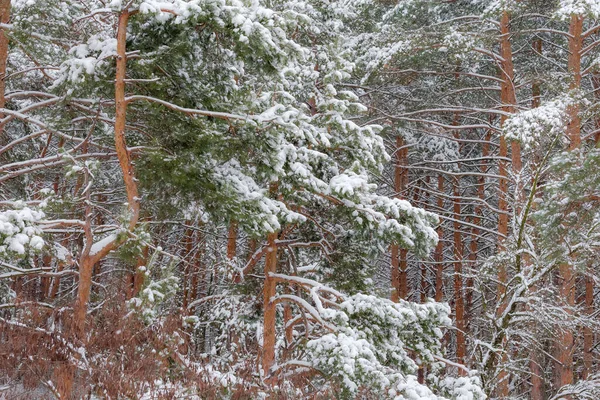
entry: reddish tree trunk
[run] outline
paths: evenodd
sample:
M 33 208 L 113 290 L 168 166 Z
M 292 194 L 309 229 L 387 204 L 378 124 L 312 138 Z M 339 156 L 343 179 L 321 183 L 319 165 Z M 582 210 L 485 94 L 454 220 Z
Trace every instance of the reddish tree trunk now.
M 0 108 L 4 109 L 6 105 L 5 93 L 6 87 L 6 83 L 5 81 L 7 65 L 9 39 L 2 28 L 0 31 Z M 11 4 L 11 0 L 0 0 L 0 22 L 7 25 L 10 19 Z M 0 123 L 0 147 L 7 143 L 4 133 L 4 125 Z M 0 111 L 0 119 L 4 118 L 4 113 Z
M 131 293 L 131 297 L 134 297 L 138 295 L 144 283 L 145 277 L 145 273 L 140 267 L 144 266 L 147 270 L 148 266 L 149 247 L 145 246 L 143 249 L 142 254 L 138 259 L 136 265 L 136 270 L 134 275 L 132 289 Z
M 461 213 L 460 194 L 458 186 L 458 182 L 454 182 L 453 202 L 454 218 L 455 219 L 453 236 L 454 240 L 454 297 L 455 307 L 456 329 L 456 358 L 459 363 L 464 364 L 466 355 L 465 331 L 464 310 L 463 281 L 462 263 L 463 253 L 463 246 L 462 235 L 460 229 L 460 217 Z
M 128 230 L 133 230 L 138 223 L 140 206 L 138 190 L 133 167 L 125 138 L 126 108 L 127 104 L 125 96 L 126 56 L 126 32 L 130 13 L 125 9 L 119 16 L 117 32 L 117 52 L 115 90 L 116 113 L 115 120 L 115 148 L 124 180 L 130 214 Z M 86 244 L 79 261 L 79 281 L 76 301 L 74 307 L 72 327 L 72 332 L 75 337 L 85 341 L 85 328 L 87 309 L 91 291 L 92 275 L 94 264 L 105 256 L 111 251 L 119 247 L 122 242 L 116 239 L 105 246 L 92 252 L 92 245 L 93 237 L 91 231 L 91 222 L 87 216 L 91 211 L 89 205 L 86 209 Z M 64 379 L 64 391 L 61 390 L 61 398 L 70 398 L 74 374 L 72 366 Z
M 192 268 L 192 272 L 190 294 L 190 301 L 192 302 L 198 299 L 198 293 L 199 275 L 202 269 L 202 258 L 204 254 L 205 248 L 204 250 L 205 242 L 202 233 L 199 229 L 194 236 L 195 242 L 195 246 L 196 250 L 194 256 Z
M 529 363 L 530 369 L 531 395 L 531 400 L 544 400 L 544 382 L 542 378 L 543 372 L 540 365 L 543 358 L 540 351 L 533 349 L 530 354 L 531 354 Z M 532 86 L 532 107 L 535 108 L 539 106 L 541 101 L 541 90 L 538 82 L 534 82 Z M 542 40 L 536 40 L 533 44 L 534 49 L 541 54 L 542 50 Z M 535 291 L 535 287 L 531 287 L 531 291 Z
M 512 51 L 510 39 L 510 14 L 504 10 L 501 17 L 500 24 L 501 33 L 500 40 L 500 54 L 502 58 L 500 76 L 502 80 L 501 87 L 501 101 L 503 110 L 507 113 L 514 113 L 516 104 L 516 97 L 514 85 L 514 71 Z M 499 181 L 499 208 L 500 212 L 498 225 L 499 241 L 498 249 L 502 252 L 505 248 L 504 242 L 508 234 L 508 224 L 509 220 L 508 209 L 508 178 L 507 163 L 504 159 L 499 161 L 499 175 L 503 177 Z M 504 298 L 506 292 L 507 272 L 505 264 L 500 264 L 498 274 L 499 283 L 497 296 L 500 303 L 497 308 L 497 316 L 503 314 L 506 308 L 506 302 Z M 518 174 L 521 169 L 520 145 L 516 142 L 511 142 L 511 151 L 512 171 Z M 497 394 L 500 398 L 509 396 L 508 376 L 505 370 L 500 370 Z M 500 138 L 499 156 L 505 158 L 509 155 L 506 141 L 503 134 Z M 500 123 L 502 128 L 508 116 L 502 115 Z M 506 352 L 503 352 L 502 364 L 506 363 Z
M 235 220 L 231 220 L 229 226 L 228 232 L 227 251 L 227 257 L 229 264 L 236 257 L 237 249 L 237 223 Z
M 271 277 L 269 273 L 275 273 L 277 268 L 277 247 L 275 242 L 277 239 L 277 233 L 270 233 L 267 237 L 267 244 L 268 248 L 265 258 L 265 276 L 263 294 L 263 305 L 264 313 L 263 336 L 262 363 L 263 375 L 265 378 L 269 378 L 269 374 L 270 368 L 274 365 L 275 359 L 276 326 L 275 322 L 276 316 L 276 306 L 270 299 L 276 295 L 276 280 Z
M 591 79 L 593 87 L 596 100 L 599 101 L 600 99 L 600 71 L 595 70 L 592 74 L 592 78 Z M 596 132 L 594 136 L 595 147 L 600 147 L 600 117 L 595 117 L 595 126 Z
M 194 231 L 190 228 L 186 228 L 184 234 L 183 240 L 182 241 L 185 246 L 182 252 L 183 253 L 181 258 L 183 263 L 183 280 L 182 284 L 183 288 L 183 292 L 182 305 L 183 309 L 187 309 L 189 301 L 190 296 L 191 278 L 191 272 L 193 245 L 193 237 Z M 185 225 L 190 226 L 192 222 L 189 220 L 185 222 Z
M 465 297 L 467 319 L 469 319 L 471 313 L 473 298 L 473 292 L 474 288 L 473 275 L 475 272 L 478 248 L 479 247 L 478 243 L 480 231 L 478 227 L 481 223 L 482 208 L 481 204 L 478 203 L 474 209 L 473 226 L 471 230 L 471 237 L 469 259 L 471 271 L 467 280 L 467 289 Z M 487 133 L 485 139 L 486 143 L 482 143 L 482 153 L 483 159 L 480 170 L 482 174 L 487 173 L 487 161 L 486 159 L 489 155 L 489 145 L 488 143 L 491 139 L 491 132 Z M 480 200 L 485 201 L 485 176 L 481 175 L 478 178 L 477 192 Z M 468 327 L 468 320 L 466 324 Z
M 556 343 L 557 357 L 557 386 L 560 387 L 573 383 L 573 364 L 574 336 L 572 330 L 564 328 L 559 330 Z M 571 18 L 570 27 L 568 68 L 571 75 L 571 83 L 570 87 L 573 91 L 579 89 L 581 82 L 581 63 L 582 33 L 583 17 L 578 15 L 573 15 Z M 559 265 L 559 294 L 561 299 L 563 299 L 568 307 L 573 307 L 575 304 L 575 292 L 574 288 L 575 274 L 572 265 L 566 262 Z M 576 104 L 568 107 L 567 112 L 569 117 L 569 121 L 567 125 L 567 134 L 570 141 L 569 150 L 574 150 L 579 148 L 581 142 L 580 131 L 580 125 L 579 108 Z
M 440 302 L 443 300 L 443 231 L 441 223 L 437 229 L 437 233 L 439 240 L 434 253 L 434 259 L 436 264 L 435 283 L 435 301 Z M 439 211 L 443 210 L 444 202 L 442 195 L 444 194 L 444 177 L 440 174 L 438 177 L 438 191 L 440 194 L 437 199 L 437 205 Z
M 396 302 L 400 299 L 406 299 L 408 294 L 407 271 L 407 251 L 400 248 L 398 244 L 391 244 L 391 269 L 392 291 L 391 300 Z M 402 136 L 396 136 L 396 160 L 394 170 L 394 186 L 397 197 L 402 198 L 403 193 L 406 188 L 408 177 L 408 171 L 405 167 L 407 164 L 408 148 L 404 147 L 404 142 Z
M 583 330 L 584 340 L 583 369 L 582 374 L 582 379 L 587 379 L 593 372 L 593 350 L 594 334 L 591 328 L 585 326 Z M 593 267 L 589 265 L 585 281 L 585 311 L 587 315 L 591 317 L 594 312 L 594 296 Z

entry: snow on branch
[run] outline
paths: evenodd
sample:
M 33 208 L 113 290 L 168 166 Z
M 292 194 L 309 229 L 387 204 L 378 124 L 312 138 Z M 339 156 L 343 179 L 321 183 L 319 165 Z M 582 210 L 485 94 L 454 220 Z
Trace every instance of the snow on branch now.
M 536 108 L 520 112 L 507 119 L 504 128 L 505 137 L 509 140 L 520 141 L 525 148 L 530 148 L 544 136 L 548 136 L 553 137 L 564 132 L 567 121 L 567 108 L 575 103 L 572 97 L 564 96 L 548 102 Z

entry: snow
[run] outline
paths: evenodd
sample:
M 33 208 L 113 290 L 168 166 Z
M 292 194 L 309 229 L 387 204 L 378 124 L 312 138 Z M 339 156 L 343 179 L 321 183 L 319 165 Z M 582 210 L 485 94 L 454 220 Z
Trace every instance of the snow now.
M 10 209 L 5 211 L 0 211 L 0 256 L 4 253 L 13 253 L 19 255 L 25 255 L 28 248 L 38 251 L 41 250 L 45 243 L 41 236 L 41 228 L 37 225 L 45 216 L 43 212 L 32 209 L 28 207 L 22 207 L 22 203 L 15 203 L 15 206 L 23 208 Z
M 515 140 L 521 142 L 524 148 L 530 148 L 539 142 L 544 137 L 553 137 L 563 132 L 568 121 L 567 116 L 567 110 L 569 106 L 573 105 L 575 101 L 572 97 L 564 96 L 545 103 L 536 108 L 520 112 L 511 117 L 505 122 L 504 131 L 505 137 L 509 140 Z
M 596 0 L 560 0 L 559 3 L 558 8 L 554 14 L 559 18 L 565 20 L 571 17 L 572 15 L 589 16 L 593 18 L 598 18 L 600 15 L 600 1 Z
M 91 247 L 90 250 L 90 256 L 93 256 L 99 253 L 100 251 L 113 242 L 117 239 L 117 234 L 110 234 L 99 241 L 94 243 Z
M 58 86 L 64 82 L 77 83 L 81 83 L 85 81 L 85 75 L 89 75 L 95 77 L 97 71 L 108 64 L 109 60 L 116 55 L 117 41 L 114 37 L 104 38 L 99 35 L 94 35 L 89 38 L 87 42 L 71 48 L 69 52 L 73 57 L 67 60 L 61 65 L 58 79 L 54 82 L 53 86 Z

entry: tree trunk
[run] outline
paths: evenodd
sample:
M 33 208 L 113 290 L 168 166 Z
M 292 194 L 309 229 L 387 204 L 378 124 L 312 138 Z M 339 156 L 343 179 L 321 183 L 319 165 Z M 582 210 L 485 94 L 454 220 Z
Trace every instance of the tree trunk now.
M 482 206 L 478 203 L 474 210 L 473 225 L 471 232 L 471 237 L 469 259 L 470 269 L 467 281 L 467 291 L 465 297 L 465 303 L 467 318 L 469 321 L 472 308 L 474 287 L 473 276 L 475 272 L 479 242 L 480 229 L 478 227 L 482 221 Z M 482 174 L 486 174 L 488 169 L 486 157 L 489 156 L 489 143 L 483 143 L 482 146 L 482 156 L 483 158 L 480 170 Z M 481 175 L 478 178 L 477 193 L 480 200 L 485 201 L 485 185 L 486 183 L 485 176 Z M 485 137 L 485 141 L 488 142 L 491 140 L 491 132 L 488 132 Z M 469 326 L 467 322 L 465 326 Z
M 227 260 L 231 264 L 236 256 L 237 250 L 237 223 L 235 220 L 231 220 L 229 226 L 228 230 L 227 253 Z
M 581 85 L 581 52 L 583 41 L 582 35 L 583 17 L 574 14 L 571 18 L 569 33 L 570 35 L 568 43 L 569 56 L 568 59 L 568 69 L 571 77 L 570 90 L 578 90 Z M 579 115 L 579 107 L 576 103 L 567 108 L 569 120 L 567 127 L 567 132 L 570 142 L 569 150 L 578 149 L 581 143 L 580 129 L 581 123 Z
M 126 53 L 126 32 L 130 13 L 124 9 L 119 16 L 117 34 L 117 46 L 115 92 L 116 115 L 115 120 L 115 147 L 123 177 L 128 200 L 128 204 L 130 215 L 128 230 L 133 230 L 138 223 L 140 206 L 138 190 L 133 167 L 125 138 L 126 107 L 127 103 L 125 99 Z M 72 327 L 72 335 L 85 343 L 85 327 L 87 310 L 91 289 L 93 267 L 96 262 L 104 257 L 111 251 L 117 248 L 122 242 L 116 239 L 92 253 L 92 244 L 93 238 L 90 219 L 91 209 L 88 202 L 85 213 L 86 217 L 86 243 L 79 262 L 79 281 L 76 301 L 74 307 Z M 61 391 L 61 398 L 70 399 L 75 370 L 71 367 L 64 379 L 65 391 Z
M 596 101 L 600 101 L 600 71 L 596 70 L 597 71 L 592 72 L 592 76 L 591 79 L 595 97 Z M 600 117 L 595 117 L 595 128 L 596 132 L 594 136 L 595 147 L 600 149 Z
M 131 297 L 136 297 L 139 293 L 144 283 L 145 277 L 145 272 L 139 268 L 143 266 L 148 270 L 149 252 L 149 247 L 145 246 L 143 249 L 142 254 L 138 259 L 136 265 L 136 270 L 134 274 L 132 287 L 131 292 Z
M 514 85 L 514 71 L 512 51 L 510 39 L 510 14 L 505 10 L 501 15 L 500 26 L 501 33 L 500 40 L 500 54 L 502 58 L 500 76 L 502 80 L 501 87 L 501 97 L 502 109 L 507 113 L 514 113 L 516 104 L 516 97 Z M 499 239 L 499 251 L 505 250 L 504 242 L 508 234 L 509 217 L 508 212 L 508 177 L 507 164 L 506 160 L 499 160 L 499 175 L 503 177 L 499 181 L 499 198 L 498 207 L 500 211 L 498 227 Z M 497 296 L 499 303 L 497 307 L 497 316 L 502 315 L 506 308 L 506 302 L 504 298 L 506 294 L 507 271 L 506 265 L 500 264 L 498 274 L 498 291 Z M 520 145 L 516 142 L 511 142 L 511 151 L 512 170 L 517 176 L 521 169 Z M 508 376 L 505 371 L 501 369 L 498 379 L 497 395 L 502 398 L 509 396 Z M 508 147 L 503 134 L 500 138 L 499 156 L 505 159 L 508 155 Z M 508 117 L 502 114 L 500 122 L 501 129 Z M 501 363 L 505 364 L 507 360 L 506 350 L 503 354 Z
M 270 273 L 275 273 L 277 268 L 277 247 L 275 242 L 277 239 L 277 233 L 270 233 L 267 237 L 267 245 L 268 247 L 265 258 L 265 267 L 264 271 L 265 275 L 263 294 L 263 305 L 264 313 L 263 336 L 262 365 L 264 379 L 270 380 L 270 368 L 274 365 L 275 359 L 276 325 L 276 305 L 270 299 L 276 295 L 276 281 L 270 275 Z
M 584 342 L 584 346 L 582 379 L 587 379 L 593 372 L 593 350 L 594 334 L 591 328 L 586 326 L 583 330 Z M 594 312 L 594 297 L 593 266 L 589 265 L 585 280 L 585 312 L 591 319 Z
M 464 364 L 466 355 L 465 330 L 464 311 L 463 280 L 462 264 L 463 252 L 463 247 L 462 234 L 460 230 L 460 218 L 461 212 L 460 195 L 458 182 L 454 182 L 453 200 L 454 220 L 455 218 L 453 235 L 454 237 L 454 295 L 455 308 L 456 328 L 456 356 L 457 362 Z
M 391 300 L 397 303 L 399 299 L 406 299 L 408 295 L 407 270 L 407 251 L 400 248 L 398 244 L 391 244 L 391 269 L 392 291 Z M 399 134 L 396 138 L 396 161 L 394 169 L 394 186 L 397 198 L 402 198 L 407 185 L 408 177 L 408 171 L 405 167 L 407 164 L 408 148 L 404 147 L 404 140 Z
M 191 266 L 193 261 L 192 257 L 194 244 L 193 239 L 194 231 L 190 228 L 186 228 L 184 232 L 183 240 L 182 241 L 185 246 L 182 252 L 181 257 L 183 268 L 183 278 L 182 287 L 183 291 L 182 306 L 184 310 L 186 310 L 190 301 L 191 273 Z M 191 226 L 192 222 L 191 220 L 187 220 L 184 225 Z
M 191 277 L 190 298 L 190 302 L 196 301 L 198 297 L 198 293 L 199 275 L 202 270 L 202 259 L 204 254 L 205 248 L 205 241 L 203 238 L 203 233 L 198 229 L 194 237 L 195 241 L 195 251 L 193 261 Z
M 541 352 L 537 349 L 533 349 L 530 354 L 529 366 L 530 370 L 531 396 L 531 400 L 544 400 L 544 382 L 542 378 L 543 374 L 541 363 L 543 359 Z M 541 91 L 539 82 L 534 82 L 532 86 L 532 108 L 535 108 L 539 106 L 541 101 Z M 542 50 L 542 41 L 538 39 L 534 41 L 533 46 L 536 51 L 541 54 Z M 533 293 L 535 290 L 535 286 L 530 289 Z
M 435 301 L 440 303 L 443 299 L 443 236 L 443 231 L 441 223 L 437 229 L 437 233 L 439 240 L 435 250 L 434 257 L 436 267 L 435 282 Z M 440 213 L 444 206 L 444 200 L 442 196 L 444 193 L 444 178 L 441 173 L 438 177 L 438 191 L 440 194 L 437 199 L 437 207 Z
M 562 387 L 573 383 L 573 362 L 574 340 L 573 332 L 569 329 L 565 328 L 559 330 L 556 343 L 557 357 L 557 387 Z M 568 68 L 571 75 L 571 81 L 570 90 L 576 90 L 580 88 L 581 80 L 581 62 L 582 34 L 583 17 L 578 15 L 572 15 L 569 30 L 570 35 L 569 40 L 569 49 Z M 559 294 L 569 308 L 575 306 L 575 292 L 574 288 L 575 274 L 572 265 L 568 262 L 564 262 L 559 265 Z M 567 110 L 569 121 L 567 125 L 567 135 L 570 141 L 569 150 L 573 150 L 578 149 L 581 143 L 579 109 L 578 105 L 574 104 L 569 106 Z
M 7 69 L 8 50 L 9 40 L 3 28 L 0 31 L 0 108 L 3 109 L 6 107 L 6 100 L 5 96 L 6 84 L 5 80 Z M 10 19 L 11 4 L 11 0 L 0 0 L 0 22 L 7 25 Z M 4 130 L 4 125 L 0 123 L 0 148 L 8 142 L 5 137 Z M 4 113 L 0 112 L 0 119 L 4 118 Z

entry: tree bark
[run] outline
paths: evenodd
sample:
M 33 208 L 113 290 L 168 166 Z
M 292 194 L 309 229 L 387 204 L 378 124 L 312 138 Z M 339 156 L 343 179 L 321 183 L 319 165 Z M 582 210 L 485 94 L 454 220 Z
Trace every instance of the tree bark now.
M 543 374 L 541 363 L 543 359 L 541 352 L 534 348 L 531 352 L 529 364 L 531 389 L 531 400 L 544 400 L 544 382 L 542 378 Z M 539 107 L 541 100 L 541 91 L 539 82 L 534 82 L 532 86 L 532 108 Z M 542 41 L 538 39 L 534 41 L 533 46 L 536 51 L 541 54 L 542 50 Z M 535 287 L 531 287 L 531 292 L 535 291 Z
M 193 261 L 192 257 L 194 242 L 193 244 L 193 239 L 194 231 L 190 228 L 186 228 L 183 236 L 182 241 L 185 246 L 182 252 L 181 257 L 183 268 L 183 278 L 182 287 L 183 291 L 182 306 L 184 310 L 186 310 L 190 301 L 191 273 L 191 266 Z M 190 219 L 185 222 L 185 225 L 189 226 L 193 223 Z
M 392 291 L 391 300 L 397 303 L 399 299 L 406 299 L 408 295 L 407 270 L 407 251 L 403 249 L 397 244 L 391 244 L 391 269 Z M 408 175 L 408 171 L 405 167 L 407 164 L 408 148 L 404 147 L 404 140 L 399 134 L 396 138 L 396 160 L 394 170 L 394 188 L 396 193 L 396 197 L 402 198 L 407 185 Z
M 117 45 L 115 95 L 116 110 L 114 139 L 116 151 L 123 177 L 128 200 L 129 214 L 129 230 L 133 230 L 138 223 L 140 206 L 138 190 L 133 167 L 125 138 L 126 107 L 125 92 L 126 60 L 126 32 L 130 14 L 128 10 L 124 10 L 119 14 L 117 33 Z M 116 238 L 105 246 L 92 252 L 92 245 L 93 239 L 90 216 L 91 210 L 89 201 L 85 211 L 86 217 L 85 231 L 86 243 L 79 261 L 79 282 L 77 292 L 77 297 L 74 307 L 72 326 L 71 331 L 74 337 L 85 343 L 85 329 L 87 309 L 91 291 L 92 275 L 94 264 L 123 243 L 122 239 Z M 70 399 L 75 370 L 71 365 L 64 379 L 63 389 L 60 393 L 62 398 Z
M 569 328 L 559 330 L 556 343 L 557 357 L 557 387 L 573 384 L 573 366 L 574 334 Z M 583 17 L 579 15 L 572 15 L 570 23 L 568 43 L 569 47 L 568 68 L 571 75 L 570 90 L 579 90 L 581 83 L 581 58 Z M 559 297 L 564 300 L 568 309 L 575 306 L 575 292 L 574 288 L 575 274 L 572 265 L 568 262 L 559 264 Z M 579 148 L 581 143 L 579 108 L 578 104 L 571 104 L 567 110 L 569 120 L 567 126 L 567 135 L 570 141 L 569 150 L 572 151 Z
M 582 379 L 587 379 L 593 372 L 593 350 L 594 334 L 591 328 L 586 326 L 583 330 L 584 342 L 584 346 Z M 591 264 L 588 268 L 585 280 L 585 313 L 591 318 L 594 312 L 594 295 L 593 268 Z
M 271 384 L 274 378 L 270 376 L 270 370 L 275 362 L 276 324 L 276 304 L 270 300 L 276 295 L 276 280 L 269 274 L 276 273 L 278 261 L 276 240 L 278 239 L 278 232 L 272 232 L 267 235 L 267 250 L 265 256 L 263 299 L 263 310 L 264 314 L 263 321 L 262 367 L 263 377 L 267 383 Z M 270 187 L 270 191 L 273 196 L 278 192 L 278 183 L 271 183 Z
M 5 32 L 5 29 L 0 29 L 0 109 L 4 109 L 6 106 L 6 100 L 5 96 L 6 84 L 5 78 L 7 74 L 7 67 L 8 51 L 9 39 Z M 11 0 L 0 0 L 0 22 L 7 25 L 10 19 L 11 5 Z M 4 124 L 0 124 L 0 148 L 8 142 L 4 133 Z M 4 113 L 0 112 L 0 119 L 4 118 Z
M 234 258 L 236 257 L 237 249 L 237 223 L 235 220 L 231 220 L 229 226 L 228 230 L 227 253 L 227 258 L 229 263 L 232 263 Z
M 203 234 L 199 229 L 194 236 L 195 242 L 195 251 L 193 261 L 191 277 L 190 300 L 191 302 L 195 301 L 198 297 L 198 292 L 199 276 L 202 270 L 202 259 L 204 254 L 206 242 L 203 237 Z
M 466 326 L 469 326 L 468 321 L 471 315 L 474 288 L 473 277 L 475 270 L 479 245 L 479 240 L 480 230 L 478 227 L 482 221 L 482 206 L 477 204 L 474 210 L 473 225 L 471 232 L 471 237 L 469 259 L 471 271 L 467 280 L 467 291 L 465 295 L 465 303 L 467 318 Z M 491 138 L 491 132 L 487 132 L 485 139 L 485 143 L 482 144 L 482 151 L 483 161 L 482 159 L 480 170 L 482 174 L 486 174 L 488 167 L 486 158 L 489 156 L 489 142 Z M 478 177 L 477 193 L 480 200 L 485 201 L 485 187 L 486 181 L 485 176 L 482 175 Z
M 277 233 L 269 233 L 267 237 L 267 243 L 268 247 L 265 259 L 265 277 L 263 293 L 264 325 L 263 323 L 263 342 L 262 361 L 263 375 L 266 379 L 270 380 L 269 376 L 271 367 L 274 365 L 275 359 L 276 326 L 275 322 L 276 316 L 276 305 L 270 299 L 276 295 L 276 280 L 271 277 L 269 273 L 275 273 L 277 268 L 277 247 L 275 242 L 277 239 Z
M 581 85 L 581 53 L 583 41 L 582 35 L 583 21 L 583 17 L 578 15 L 573 15 L 571 19 L 569 31 L 570 36 L 568 42 L 569 57 L 568 58 L 568 69 L 571 77 L 570 90 L 578 90 Z M 579 105 L 576 103 L 569 106 L 567 110 L 569 120 L 567 126 L 567 132 L 570 142 L 569 149 L 572 150 L 579 148 L 581 143 L 580 129 L 581 123 L 579 115 Z
M 500 75 L 502 80 L 501 87 L 501 97 L 502 109 L 507 113 L 514 113 L 516 105 L 516 95 L 514 85 L 514 73 L 513 58 L 510 37 L 510 14 L 506 10 L 501 15 L 500 26 L 501 33 L 500 40 L 500 56 L 502 57 Z M 498 248 L 501 252 L 505 249 L 504 239 L 508 236 L 508 226 L 509 220 L 508 209 L 508 176 L 507 163 L 504 159 L 499 161 L 499 174 L 502 178 L 499 183 L 500 188 L 499 199 L 499 208 L 500 212 L 498 227 L 499 239 Z M 506 308 L 505 296 L 506 292 L 507 272 L 506 265 L 500 264 L 498 274 L 499 283 L 497 296 L 499 303 L 497 309 L 497 316 L 503 314 Z M 512 170 L 515 176 L 519 174 L 521 167 L 520 145 L 513 141 L 511 145 L 511 152 Z M 509 393 L 508 377 L 507 372 L 501 369 L 498 379 L 497 395 L 502 398 L 507 397 Z M 499 156 L 504 158 L 508 157 L 508 147 L 503 134 L 500 138 Z M 500 121 L 501 129 L 508 117 L 502 114 Z M 501 363 L 505 365 L 507 351 L 504 351 Z M 517 206 L 514 212 L 518 212 Z
M 454 296 L 455 308 L 456 330 L 456 356 L 457 362 L 464 364 L 466 355 L 465 330 L 464 311 L 463 278 L 462 264 L 463 252 L 463 247 L 460 219 L 461 212 L 460 195 L 458 182 L 454 182 L 454 193 L 453 208 L 455 221 L 453 234 L 454 240 Z
M 147 271 L 148 266 L 149 254 L 149 247 L 145 246 L 142 251 L 142 255 L 138 259 L 136 265 L 136 270 L 134 274 L 132 288 L 131 293 L 131 297 L 136 297 L 139 293 L 144 283 L 145 276 L 145 272 L 140 269 L 143 265 Z
M 437 229 L 437 233 L 439 240 L 434 253 L 434 259 L 436 264 L 435 283 L 435 301 L 440 303 L 443 299 L 443 265 L 443 229 L 441 223 Z M 437 208 L 441 211 L 444 206 L 444 200 L 442 196 L 444 193 L 444 178 L 441 173 L 438 177 L 438 191 L 440 194 L 437 199 Z

